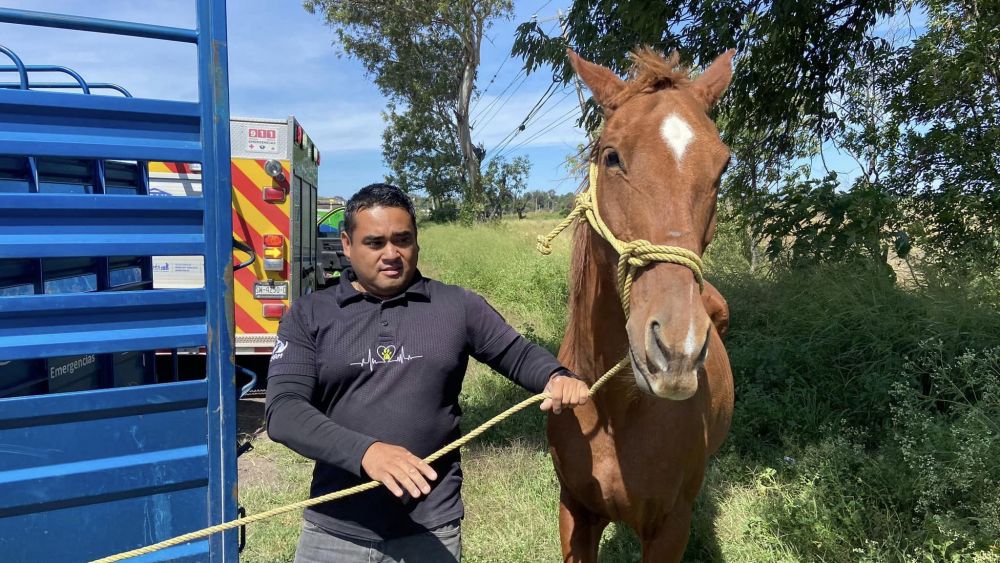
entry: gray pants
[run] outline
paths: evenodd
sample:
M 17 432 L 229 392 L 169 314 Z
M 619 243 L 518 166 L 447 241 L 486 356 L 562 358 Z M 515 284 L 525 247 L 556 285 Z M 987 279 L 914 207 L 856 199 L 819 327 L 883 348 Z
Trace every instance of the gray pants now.
M 294 563 L 458 563 L 461 559 L 461 529 L 459 519 L 424 533 L 405 537 L 379 541 L 348 539 L 330 534 L 308 521 L 304 521 L 295 556 Z

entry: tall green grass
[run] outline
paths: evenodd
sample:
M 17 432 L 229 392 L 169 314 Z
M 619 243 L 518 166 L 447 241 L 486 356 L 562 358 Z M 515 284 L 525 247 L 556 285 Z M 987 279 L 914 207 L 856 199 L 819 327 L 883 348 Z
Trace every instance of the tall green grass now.
M 902 288 L 861 268 L 845 266 L 750 275 L 736 238 L 722 228 L 707 257 L 710 278 L 727 297 L 733 314 L 727 346 L 734 370 L 737 398 L 732 431 L 722 451 L 711 461 L 696 513 L 686 561 L 1000 561 L 1000 321 L 995 280 L 956 280 L 936 271 L 925 277 L 928 287 Z M 465 560 L 474 562 L 559 561 L 557 522 L 558 485 L 544 442 L 544 416 L 530 408 L 490 431 L 465 450 Z M 555 352 L 565 328 L 569 235 L 557 239 L 553 256 L 543 257 L 534 252 L 534 236 L 547 232 L 557 221 L 536 219 L 469 228 L 452 225 L 421 225 L 421 268 L 424 274 L 480 292 L 518 329 Z M 476 363 L 470 369 L 461 398 L 467 430 L 528 394 Z M 249 561 L 283 561 L 298 530 L 294 519 L 261 530 L 264 546 L 258 546 L 251 528 Z M 610 526 L 603 538 L 601 560 L 615 563 L 638 560 L 638 541 L 624 526 Z M 282 502 L 302 488 L 240 483 L 252 507 Z M 260 452 L 282 466 L 282 479 L 305 484 L 309 465 L 265 447 Z

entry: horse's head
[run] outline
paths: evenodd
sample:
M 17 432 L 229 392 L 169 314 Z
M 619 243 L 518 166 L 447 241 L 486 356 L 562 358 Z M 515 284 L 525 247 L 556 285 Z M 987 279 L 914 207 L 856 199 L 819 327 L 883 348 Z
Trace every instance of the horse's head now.
M 593 151 L 599 188 L 595 202 L 610 231 L 622 241 L 644 240 L 657 244 L 685 248 L 701 256 L 712 238 L 716 223 L 716 202 L 720 179 L 730 155 L 708 113 L 730 82 L 733 50 L 722 55 L 696 79 L 690 81 L 686 72 L 675 70 L 679 60 L 676 52 L 667 59 L 646 48 L 635 53 L 635 64 L 629 80 L 623 81 L 608 68 L 586 61 L 570 51 L 571 64 L 605 112 L 606 123 Z M 691 397 L 698 388 L 698 371 L 706 360 L 711 324 L 699 294 L 699 285 L 691 269 L 679 264 L 655 262 L 638 271 L 631 289 L 630 314 L 626 324 L 633 371 L 639 388 L 658 397 L 682 400 Z

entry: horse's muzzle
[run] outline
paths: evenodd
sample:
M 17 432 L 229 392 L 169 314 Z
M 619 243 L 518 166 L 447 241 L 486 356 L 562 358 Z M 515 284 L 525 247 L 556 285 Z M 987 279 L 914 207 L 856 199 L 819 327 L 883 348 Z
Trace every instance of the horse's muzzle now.
M 630 338 L 630 357 L 635 378 L 640 389 L 657 397 L 675 400 L 684 400 L 694 395 L 698 388 L 698 373 L 707 358 L 710 328 L 704 332 L 696 329 L 692 322 L 682 342 L 670 342 L 659 322 L 654 319 L 648 323 L 640 350 Z

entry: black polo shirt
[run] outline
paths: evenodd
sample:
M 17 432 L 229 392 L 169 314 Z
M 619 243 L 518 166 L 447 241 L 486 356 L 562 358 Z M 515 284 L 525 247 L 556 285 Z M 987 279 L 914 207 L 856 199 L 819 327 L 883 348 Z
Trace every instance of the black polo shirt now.
M 350 282 L 353 272 L 348 271 L 337 286 L 298 298 L 282 320 L 268 373 L 266 416 L 270 438 L 315 461 L 311 490 L 314 497 L 369 481 L 361 467 L 362 456 L 374 441 L 401 446 L 422 458 L 460 437 L 458 398 L 470 355 L 532 392 L 541 392 L 551 375 L 562 366 L 549 352 L 521 337 L 481 296 L 459 287 L 424 278 L 418 273 L 406 292 L 385 301 L 357 291 Z M 384 487 L 306 509 L 304 518 L 329 532 L 356 538 L 375 540 L 421 533 L 462 516 L 460 455 L 457 451 L 432 464 L 438 475 L 430 493 L 415 500 L 408 496 L 398 499 Z

